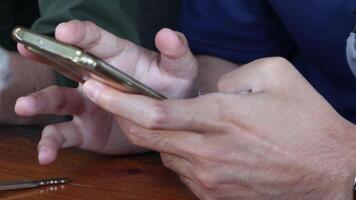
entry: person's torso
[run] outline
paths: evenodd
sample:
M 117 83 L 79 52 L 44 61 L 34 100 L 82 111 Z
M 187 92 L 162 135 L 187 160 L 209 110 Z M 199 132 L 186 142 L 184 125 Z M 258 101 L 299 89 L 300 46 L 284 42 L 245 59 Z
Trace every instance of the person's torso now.
M 356 7 L 356 0 L 292 0 L 288 1 L 282 0 L 271 0 L 267 1 L 253 0 L 243 0 L 239 1 L 229 0 L 222 1 L 184 0 L 180 23 L 181 30 L 186 33 L 193 49 L 198 53 L 211 54 L 239 63 L 245 63 L 261 57 L 276 56 L 284 56 L 291 60 L 299 70 L 324 97 L 344 116 L 356 123 L 356 80 L 347 64 L 346 53 L 346 41 L 356 22 L 356 18 L 352 12 Z

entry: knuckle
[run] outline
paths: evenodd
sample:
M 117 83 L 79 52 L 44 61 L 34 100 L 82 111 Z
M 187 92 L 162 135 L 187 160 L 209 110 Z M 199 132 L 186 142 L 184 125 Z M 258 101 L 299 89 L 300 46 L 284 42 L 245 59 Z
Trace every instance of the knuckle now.
M 46 138 L 42 138 L 39 142 L 37 146 L 39 147 L 37 148 L 45 146 L 46 147 L 52 147 L 54 146 L 58 148 L 59 145 L 56 143 L 56 141 L 51 138 L 50 138 L 44 137 Z
M 155 148 L 164 149 L 168 149 L 169 147 L 169 143 L 166 138 L 161 136 L 160 134 L 156 133 L 150 133 L 149 135 L 148 133 L 145 141 L 147 145 L 148 144 L 147 146 L 150 146 Z
M 67 104 L 67 100 L 65 94 L 65 92 L 63 88 L 58 86 L 53 86 L 51 89 L 51 91 L 56 95 L 52 95 L 56 97 L 54 102 L 53 100 L 53 112 L 55 113 L 59 113 L 65 108 Z
M 96 28 L 97 26 L 94 22 L 87 20 L 86 20 L 82 22 L 88 26 Z
M 99 32 L 99 27 L 96 25 L 97 24 L 91 21 L 83 21 L 83 23 L 87 28 L 89 30 L 95 33 L 98 32 Z
M 136 126 L 131 126 L 127 131 L 127 136 L 131 143 L 133 143 L 135 145 L 140 145 L 142 142 L 142 129 L 140 127 Z
M 47 88 L 49 89 L 47 91 L 52 94 L 56 94 L 58 96 L 63 96 L 64 92 L 63 87 L 56 85 L 55 86 L 51 86 Z
M 41 138 L 38 144 L 38 148 L 43 147 L 41 146 L 46 146 L 46 147 L 58 149 L 61 148 L 65 140 L 64 136 L 61 134 L 59 128 L 55 125 L 48 125 L 43 129 Z
M 220 79 L 217 85 L 217 86 L 218 91 L 225 92 L 223 91 L 229 90 L 230 86 L 229 82 L 227 78 L 223 77 L 224 78 Z
M 173 169 L 175 165 L 174 160 L 172 159 L 173 158 L 167 155 L 161 155 L 163 165 L 168 168 L 171 169 Z
M 62 134 L 61 136 L 60 131 L 57 126 L 53 125 L 48 125 L 43 129 L 41 139 L 41 144 L 46 143 L 52 142 L 59 143 L 56 141 L 62 141 L 63 139 Z M 57 145 L 59 145 L 58 143 Z
M 240 69 L 236 69 L 222 76 L 219 80 L 217 84 L 217 88 L 219 92 L 232 92 L 236 86 L 237 85 L 239 84 L 237 79 L 235 78 L 237 77 L 239 73 L 238 70 Z
M 271 58 L 267 58 L 266 57 L 265 62 L 267 62 L 267 66 L 268 64 L 272 67 L 282 67 L 287 64 L 289 64 L 289 61 L 286 59 L 282 57 L 269 57 Z
M 293 65 L 286 59 L 282 57 L 272 57 L 263 59 L 260 60 L 260 64 L 256 66 L 257 70 L 260 74 L 268 79 L 270 83 L 276 87 L 282 86 L 281 85 L 281 83 L 285 81 L 285 76 L 287 72 L 291 69 Z
M 48 86 L 49 90 L 54 91 L 60 90 L 61 88 L 61 87 L 57 85 L 54 85 L 49 87 Z
M 47 136 L 52 134 L 56 132 L 58 132 L 58 128 L 56 126 L 52 125 L 49 125 L 47 126 L 43 129 L 42 136 Z
M 167 121 L 168 115 L 167 107 L 162 103 L 160 102 L 156 102 L 147 114 L 147 117 L 145 122 L 144 123 L 145 128 L 152 129 L 159 128 L 163 126 Z
M 145 129 L 138 127 L 131 127 L 128 131 L 128 138 L 132 144 L 133 143 L 135 145 L 145 147 L 155 147 L 159 145 L 160 146 L 165 146 L 166 143 L 164 139 L 161 138 L 159 134 L 150 131 L 146 131 Z
M 128 127 L 126 131 L 128 135 L 128 136 L 133 135 L 139 134 L 138 133 L 140 128 L 137 126 L 132 126 Z
M 207 145 L 211 144 L 206 141 L 204 141 L 205 145 L 204 146 L 200 145 L 196 145 L 195 147 L 185 149 L 184 152 L 186 155 L 188 157 L 196 163 L 197 164 L 206 167 L 214 166 L 216 162 L 218 156 L 221 157 L 221 155 L 215 154 L 215 152 L 214 150 L 210 150 L 210 148 L 206 148 L 206 144 Z
M 200 170 L 196 175 L 197 180 L 199 184 L 202 187 L 206 190 L 213 191 L 217 190 L 219 185 L 217 181 L 211 174 L 212 173 L 207 172 L 203 170 Z
M 196 162 L 203 166 L 211 166 L 214 162 L 213 156 L 212 153 L 211 153 L 206 150 L 197 150 L 196 152 L 192 152 L 193 157 L 195 158 Z
M 66 98 L 62 96 L 54 106 L 54 113 L 59 113 L 67 107 L 65 106 L 69 103 L 67 103 L 67 99 Z
M 124 53 L 126 52 L 124 51 L 128 51 L 136 49 L 136 50 L 138 49 L 134 47 L 136 47 L 134 43 L 133 43 L 128 40 L 120 40 L 120 43 L 116 46 L 118 46 L 118 50 L 117 54 L 120 55 Z
M 289 62 L 286 58 L 282 57 L 271 57 L 267 59 L 271 60 L 269 61 L 277 65 L 282 65 L 289 64 Z
M 122 51 L 127 50 L 125 49 L 129 49 L 134 46 L 133 43 L 128 40 L 124 40 L 120 41 L 120 42 L 122 46 Z
M 261 65 L 258 65 L 259 69 L 260 70 L 264 72 L 264 73 L 271 74 L 275 75 L 275 74 L 287 69 L 285 68 L 291 65 L 289 61 L 286 59 L 282 57 L 269 57 L 271 58 L 266 58 L 261 60 Z
M 101 30 L 100 29 L 94 22 L 90 21 L 84 21 L 83 23 L 85 27 L 85 30 L 93 35 L 92 37 L 84 37 L 84 43 L 86 47 L 87 50 L 91 50 L 93 48 L 99 43 L 102 38 Z

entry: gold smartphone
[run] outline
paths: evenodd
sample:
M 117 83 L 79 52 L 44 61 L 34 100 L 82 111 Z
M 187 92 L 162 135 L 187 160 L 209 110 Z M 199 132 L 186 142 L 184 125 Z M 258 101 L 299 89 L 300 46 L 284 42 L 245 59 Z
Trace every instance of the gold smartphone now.
M 43 35 L 35 33 L 28 29 L 21 27 L 16 27 L 11 34 L 14 40 L 25 45 L 27 49 L 43 58 L 50 63 L 53 69 L 73 80 L 81 83 L 90 78 L 96 79 L 122 91 L 141 94 L 160 100 L 166 99 L 167 98 L 123 72 L 95 56 L 88 53 L 81 49 L 58 41 L 53 38 Z

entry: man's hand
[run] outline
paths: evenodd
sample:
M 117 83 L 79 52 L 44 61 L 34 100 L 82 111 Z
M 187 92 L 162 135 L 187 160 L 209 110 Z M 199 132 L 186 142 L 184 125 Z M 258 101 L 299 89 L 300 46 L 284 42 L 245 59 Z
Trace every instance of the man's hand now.
M 157 101 L 144 96 L 125 94 L 92 80 L 87 81 L 83 87 L 84 93 L 97 104 L 116 115 L 116 120 L 121 124 L 139 124 L 125 131 L 131 142 L 140 146 L 161 152 L 163 163 L 178 174 L 191 190 L 202 199 L 236 199 L 295 200 L 299 199 L 318 200 L 352 199 L 352 187 L 356 166 L 354 159 L 356 151 L 356 127 L 341 117 L 309 84 L 288 61 L 280 58 L 266 58 L 247 64 L 223 77 L 218 85 L 219 93 L 204 95 L 194 99 Z
M 190 95 L 197 72 L 197 62 L 188 47 L 186 39 L 182 34 L 164 28 L 156 35 L 156 45 L 160 52 L 158 53 L 144 49 L 126 40 L 121 39 L 101 29 L 90 22 L 71 21 L 67 23 L 60 24 L 56 29 L 55 36 L 60 41 L 80 47 L 104 60 L 169 98 L 182 98 Z M 58 148 L 79 147 L 83 149 L 110 154 L 123 154 L 141 152 L 142 149 L 130 144 L 110 114 L 86 99 L 81 93 L 81 87 L 74 89 L 55 87 L 51 87 L 17 100 L 16 111 L 21 116 L 32 116 L 44 114 L 67 115 L 73 115 L 73 121 L 47 126 L 44 130 L 38 147 L 40 164 L 48 164 L 55 160 Z M 41 60 L 23 46 L 19 44 L 18 48 L 20 53 L 26 57 Z
M 56 39 L 65 43 L 77 46 L 94 55 L 106 61 L 113 66 L 130 75 L 141 82 L 149 86 L 153 89 L 160 92 L 169 98 L 180 98 L 189 96 L 197 73 L 197 61 L 190 51 L 186 40 L 183 34 L 167 29 L 163 29 L 156 34 L 156 45 L 160 53 L 148 50 L 131 43 L 130 41 L 119 38 L 100 28 L 91 22 L 84 21 L 84 22 L 74 20 L 69 22 L 60 24 L 56 27 L 55 35 Z M 38 60 L 40 59 L 25 48 L 22 44 L 18 44 L 18 50 L 23 56 Z

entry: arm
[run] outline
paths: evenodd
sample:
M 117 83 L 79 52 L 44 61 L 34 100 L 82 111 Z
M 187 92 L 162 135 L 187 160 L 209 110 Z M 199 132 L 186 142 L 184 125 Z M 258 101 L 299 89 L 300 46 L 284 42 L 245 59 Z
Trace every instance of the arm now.
M 56 30 L 55 36 L 60 41 L 80 47 L 89 52 L 100 57 L 116 67 L 169 98 L 183 98 L 190 95 L 198 69 L 197 62 L 188 47 L 187 42 L 184 36 L 169 29 L 163 29 L 156 35 L 156 46 L 160 53 L 147 50 L 128 41 L 117 37 L 89 22 L 71 21 L 59 25 Z M 39 144 L 39 160 L 41 164 L 48 164 L 55 160 L 59 148 L 74 147 L 79 147 L 83 149 L 107 154 L 118 155 L 142 152 L 142 148 L 132 145 L 127 139 L 123 131 L 130 130 L 131 126 L 120 124 L 120 128 L 116 125 L 115 117 L 94 104 L 83 95 L 81 85 L 77 88 L 51 87 L 18 99 L 16 106 L 16 112 L 23 116 L 33 116 L 45 114 L 66 115 L 72 115 L 74 120 L 66 122 L 47 126 L 43 131 L 41 140 Z M 19 51 L 22 55 L 33 58 L 36 56 L 19 44 Z M 136 105 L 127 105 L 128 108 Z

